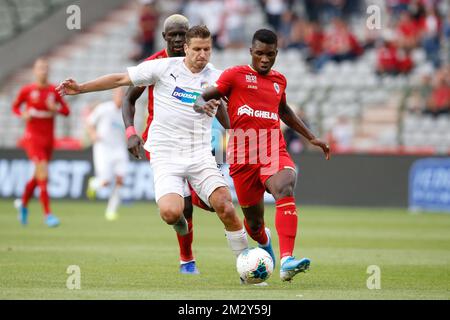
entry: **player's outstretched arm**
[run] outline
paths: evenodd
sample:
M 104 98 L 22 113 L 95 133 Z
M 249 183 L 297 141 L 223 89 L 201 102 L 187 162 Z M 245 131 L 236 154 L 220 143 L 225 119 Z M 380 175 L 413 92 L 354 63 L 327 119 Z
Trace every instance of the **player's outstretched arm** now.
M 125 126 L 129 132 L 130 128 L 134 128 L 135 103 L 145 90 L 145 87 L 136 87 L 130 86 L 127 92 L 123 101 L 122 108 L 122 115 Z M 133 134 L 127 138 L 127 146 L 130 153 L 137 159 L 141 159 L 141 151 L 143 143 L 142 139 L 136 134 Z
M 98 78 L 97 79 L 80 84 L 73 79 L 67 79 L 60 83 L 56 89 L 61 96 L 68 95 L 74 95 L 91 92 L 107 90 L 116 88 L 122 86 L 128 86 L 132 85 L 132 83 L 128 73 L 117 73 L 113 74 L 109 74 Z
M 316 146 L 321 148 L 324 153 L 327 160 L 331 159 L 330 158 L 330 149 L 328 145 L 324 142 L 314 136 L 314 135 L 307 127 L 304 123 L 294 112 L 287 104 L 285 101 L 281 101 L 279 108 L 279 114 L 282 121 L 288 126 L 303 136 L 312 144 Z

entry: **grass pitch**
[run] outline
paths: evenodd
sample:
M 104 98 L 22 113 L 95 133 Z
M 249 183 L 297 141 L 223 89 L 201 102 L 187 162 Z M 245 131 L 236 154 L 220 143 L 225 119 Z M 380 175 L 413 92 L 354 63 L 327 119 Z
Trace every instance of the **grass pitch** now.
M 450 215 L 438 214 L 410 215 L 406 210 L 386 209 L 366 209 L 323 207 L 300 207 L 299 226 L 295 252 L 298 257 L 308 256 L 312 261 L 310 273 L 297 275 L 292 283 L 282 283 L 279 278 L 279 263 L 267 287 L 241 286 L 235 268 L 235 260 L 227 245 L 222 225 L 215 215 L 194 209 L 194 251 L 201 274 L 197 276 L 179 275 L 178 270 L 178 247 L 174 231 L 160 219 L 156 206 L 152 203 L 139 203 L 122 207 L 120 220 L 107 223 L 103 215 L 106 204 L 99 202 L 73 202 L 53 201 L 53 210 L 63 223 L 57 229 L 48 229 L 43 222 L 40 205 L 35 201 L 31 202 L 29 225 L 23 228 L 18 222 L 11 200 L 0 200 L 0 299 L 241 299 L 418 299 L 450 299 Z M 70 265 L 78 265 L 81 271 L 81 290 L 70 290 L 65 286 L 69 275 L 66 271 Z M 367 286 L 367 267 L 374 264 L 380 268 L 381 289 L 369 290 Z M 266 219 L 274 237 L 274 248 L 278 254 L 278 242 L 274 226 L 274 206 L 266 206 Z

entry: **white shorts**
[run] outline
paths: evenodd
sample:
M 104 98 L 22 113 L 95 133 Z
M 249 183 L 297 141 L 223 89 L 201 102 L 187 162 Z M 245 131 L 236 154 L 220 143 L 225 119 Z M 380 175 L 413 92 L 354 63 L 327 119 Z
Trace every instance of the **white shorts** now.
M 172 163 L 166 159 L 155 159 L 153 156 L 150 161 L 154 176 L 155 200 L 158 201 L 161 197 L 170 193 L 178 194 L 183 197 L 189 196 L 191 194 L 187 185 L 188 182 L 204 203 L 210 206 L 209 199 L 210 195 L 219 187 L 228 187 L 228 186 L 221 172 L 218 168 L 215 158 L 211 156 L 195 163 L 179 163 L 181 162 Z
M 113 182 L 116 177 L 125 177 L 129 161 L 128 153 L 121 150 L 119 151 L 108 150 L 108 153 L 102 148 L 94 148 L 94 160 L 95 174 L 97 179 L 102 183 L 107 182 Z

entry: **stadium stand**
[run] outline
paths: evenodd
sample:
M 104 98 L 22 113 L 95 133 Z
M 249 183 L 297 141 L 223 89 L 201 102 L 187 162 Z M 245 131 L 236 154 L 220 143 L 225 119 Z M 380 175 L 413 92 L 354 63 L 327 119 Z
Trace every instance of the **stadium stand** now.
M 334 145 L 334 152 L 429 153 L 450 153 L 450 119 L 448 113 L 437 117 L 411 111 L 411 98 L 423 85 L 420 81 L 424 70 L 436 70 L 422 45 L 410 49 L 410 58 L 414 66 L 409 73 L 396 75 L 386 74 L 377 74 L 378 58 L 378 47 L 369 45 L 357 59 L 344 61 L 340 63 L 329 61 L 318 71 L 311 68 L 306 50 L 284 49 L 280 51 L 275 68 L 286 75 L 288 82 L 287 97 L 292 105 L 302 109 L 309 125 L 322 136 L 332 137 L 333 129 L 342 118 L 347 118 L 352 134 L 350 147 L 341 148 L 338 143 Z M 52 81 L 58 82 L 69 76 L 82 81 L 107 73 L 121 71 L 133 63 L 127 56 L 134 46 L 132 38 L 137 29 L 137 2 L 129 1 L 126 6 L 114 12 L 105 19 L 69 42 L 53 50 L 49 56 L 52 68 Z M 57 135 L 82 139 L 84 132 L 83 124 L 80 120 L 87 105 L 109 98 L 107 92 L 94 95 L 83 95 L 68 99 L 73 111 L 71 119 L 59 119 L 57 125 Z M 247 48 L 241 49 L 232 48 L 213 52 L 212 61 L 219 68 L 248 63 L 250 59 Z M 3 112 L 0 116 L 0 123 L 4 133 L 0 147 L 14 147 L 20 136 L 23 124 L 9 113 Z M 17 90 L 29 78 L 30 70 L 24 69 L 15 73 L 0 90 L 0 105 L 8 109 Z M 270 26 L 264 21 L 265 13 L 256 0 L 249 2 L 243 31 L 248 44 L 255 27 Z M 361 30 L 367 16 L 361 13 L 349 19 L 350 29 L 362 44 L 368 36 Z M 24 24 L 40 16 L 43 9 L 37 6 L 33 9 L 16 10 Z M 169 2 L 163 1 L 159 3 L 162 20 L 169 14 L 181 9 L 181 3 L 176 1 Z M 448 38 L 442 45 L 443 60 L 448 59 Z M 300 12 L 303 8 L 297 3 L 295 9 Z M 5 8 L 0 7 L 0 15 L 5 15 Z M 138 109 L 143 119 L 144 107 Z M 140 99 L 141 106 L 145 105 L 145 99 Z M 422 104 L 416 108 L 422 109 L 426 106 Z M 56 4 L 64 1 L 51 1 Z M 156 47 L 162 47 L 161 41 Z M 0 19 L 4 23 L 8 19 Z
M 56 9 L 69 1 L 67 0 L 7 0 L 0 3 L 0 42 L 4 41 L 12 37 L 19 32 L 31 26 L 40 20 L 44 19 Z

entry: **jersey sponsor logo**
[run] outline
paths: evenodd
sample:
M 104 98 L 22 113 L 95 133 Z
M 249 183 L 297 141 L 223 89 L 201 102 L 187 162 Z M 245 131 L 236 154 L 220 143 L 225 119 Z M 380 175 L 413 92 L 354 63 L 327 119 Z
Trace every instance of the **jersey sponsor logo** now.
M 257 83 L 257 77 L 255 75 L 251 74 L 248 74 L 244 77 L 246 78 L 246 82 L 253 83 Z
M 244 106 L 239 107 L 237 114 L 239 116 L 245 115 L 253 117 L 265 119 L 278 121 L 278 116 L 276 113 L 272 112 L 259 110 L 255 110 L 247 105 L 242 105 Z
M 50 111 L 40 110 L 34 108 L 30 108 L 28 111 L 30 116 L 34 118 L 51 118 L 54 116 L 53 112 Z
M 254 112 L 254 110 L 250 107 L 247 105 L 243 105 L 245 106 L 241 106 L 238 110 L 238 111 L 237 115 L 240 116 L 244 114 L 248 115 L 249 116 L 253 116 Z
M 176 87 L 171 95 L 175 98 L 179 100 L 184 103 L 186 103 L 193 104 L 200 95 L 200 93 L 196 92 L 191 92 L 183 90 L 182 88 Z

